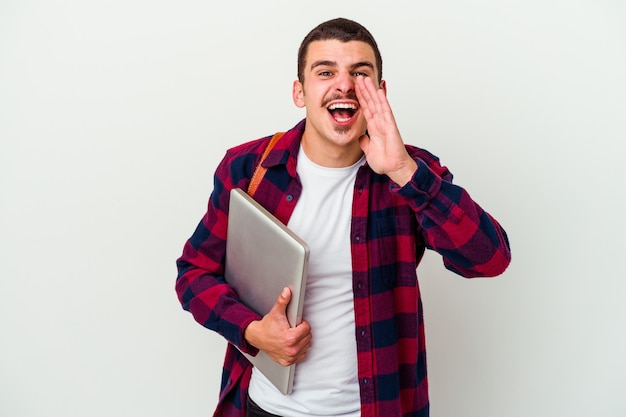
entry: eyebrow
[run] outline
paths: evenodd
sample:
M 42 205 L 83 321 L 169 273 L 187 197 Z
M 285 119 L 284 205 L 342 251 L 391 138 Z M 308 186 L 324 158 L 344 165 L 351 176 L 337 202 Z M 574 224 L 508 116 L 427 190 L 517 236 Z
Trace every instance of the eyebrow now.
M 338 64 L 334 61 L 324 60 L 320 60 L 313 63 L 312 64 L 310 68 L 312 72 L 316 67 L 323 66 L 336 67 L 337 65 Z M 374 70 L 374 66 L 371 62 L 367 61 L 362 61 L 351 65 L 351 70 L 353 70 L 362 67 L 367 67 L 373 70 Z

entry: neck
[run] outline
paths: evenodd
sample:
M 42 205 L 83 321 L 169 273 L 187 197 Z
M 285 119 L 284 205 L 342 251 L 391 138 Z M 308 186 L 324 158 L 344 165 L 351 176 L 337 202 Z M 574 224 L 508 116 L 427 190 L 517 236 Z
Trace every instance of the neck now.
M 311 140 L 310 136 L 305 132 L 302 137 L 301 145 L 303 150 L 311 161 L 318 165 L 330 168 L 339 168 L 351 166 L 361 159 L 363 152 L 360 147 L 358 140 L 354 140 L 344 144 L 337 144 L 327 140 Z

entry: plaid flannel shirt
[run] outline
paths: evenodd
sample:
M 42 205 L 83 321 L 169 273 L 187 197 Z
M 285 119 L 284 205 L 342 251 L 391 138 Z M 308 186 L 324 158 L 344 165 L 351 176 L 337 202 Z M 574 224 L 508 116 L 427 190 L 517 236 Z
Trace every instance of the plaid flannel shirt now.
M 400 188 L 386 176 L 374 173 L 366 164 L 358 171 L 354 189 L 351 229 L 351 244 L 358 372 L 361 397 L 361 416 L 366 417 L 428 416 L 429 407 L 422 305 L 416 271 L 426 247 L 442 255 L 446 268 L 464 277 L 493 276 L 501 274 L 510 263 L 510 250 L 506 233 L 494 219 L 472 200 L 464 189 L 452 183 L 452 175 L 431 153 L 412 146 L 406 148 L 419 166 L 410 183 Z M 223 278 L 230 190 L 236 187 L 247 189 L 251 177 L 270 136 L 229 149 L 216 171 L 207 211 L 177 260 L 178 274 L 176 289 L 181 304 L 202 325 L 219 333 L 228 340 L 216 417 L 244 417 L 252 365 L 232 345 L 254 355 L 258 351 L 243 338 L 245 326 L 261 317 L 242 304 Z M 305 124 L 304 119 L 281 138 L 263 163 L 268 169 L 254 197 L 283 222 L 287 224 L 302 191 L 296 171 L 297 154 Z

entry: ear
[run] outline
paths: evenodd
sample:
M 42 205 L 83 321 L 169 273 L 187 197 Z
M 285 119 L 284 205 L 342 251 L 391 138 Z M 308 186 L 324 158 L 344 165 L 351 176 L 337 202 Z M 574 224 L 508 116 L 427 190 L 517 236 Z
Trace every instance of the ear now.
M 387 89 L 386 82 L 385 80 L 381 80 L 380 85 L 380 90 L 381 88 L 384 92 L 386 97 L 387 93 Z
M 303 96 L 304 96 L 303 87 L 302 83 L 300 81 L 296 80 L 293 84 L 292 91 L 292 98 L 294 103 L 298 108 L 302 108 L 305 107 L 304 99 Z

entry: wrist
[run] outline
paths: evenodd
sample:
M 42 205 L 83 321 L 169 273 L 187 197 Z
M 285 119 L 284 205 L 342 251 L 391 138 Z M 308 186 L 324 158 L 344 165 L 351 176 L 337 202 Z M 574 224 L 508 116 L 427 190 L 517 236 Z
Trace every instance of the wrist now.
M 413 177 L 418 168 L 417 163 L 410 157 L 400 168 L 394 171 L 387 173 L 387 176 L 396 184 L 400 187 L 402 187 L 408 183 Z
M 246 343 L 258 349 L 258 327 L 261 321 L 255 320 L 249 323 L 245 329 L 243 335 Z

